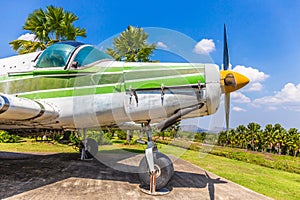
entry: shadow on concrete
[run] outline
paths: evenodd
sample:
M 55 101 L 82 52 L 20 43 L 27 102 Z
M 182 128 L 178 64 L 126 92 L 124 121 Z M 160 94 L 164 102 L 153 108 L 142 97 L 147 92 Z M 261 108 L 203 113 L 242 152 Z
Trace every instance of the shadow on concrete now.
M 190 188 L 204 188 L 208 187 L 209 195 L 209 196 L 211 200 L 215 199 L 215 184 L 226 184 L 227 182 L 222 180 L 219 178 L 214 179 L 209 176 L 207 172 L 205 172 L 205 175 L 201 174 L 187 172 L 183 172 L 175 171 L 175 173 L 168 185 L 168 189 L 177 188 L 175 187 L 183 188 L 181 187 Z
M 37 155 L 17 153 L 0 152 L 0 158 L 1 162 L 0 167 L 0 199 L 9 197 L 42 187 L 54 183 L 73 177 L 74 178 L 84 178 L 100 180 L 112 180 L 126 182 L 132 184 L 139 184 L 138 174 L 133 172 L 137 172 L 137 167 L 120 163 L 121 160 L 128 159 L 136 154 L 125 154 L 119 155 L 115 152 L 106 152 L 104 157 L 107 159 L 111 158 L 111 163 L 108 165 L 115 166 L 114 169 L 100 162 L 96 159 L 88 161 L 83 161 L 79 160 L 79 155 L 75 153 L 63 153 L 47 155 Z M 203 188 L 208 187 L 210 199 L 214 199 L 215 193 L 214 184 L 228 183 L 219 179 L 213 179 L 206 173 L 205 175 L 201 174 L 186 172 L 182 172 L 186 169 L 179 169 L 183 171 L 176 171 L 173 177 L 167 186 L 169 190 L 173 190 L 173 188 Z M 126 166 L 126 172 L 115 169 L 121 169 Z M 96 155 L 101 157 L 101 152 Z M 118 164 L 122 168 L 116 167 Z

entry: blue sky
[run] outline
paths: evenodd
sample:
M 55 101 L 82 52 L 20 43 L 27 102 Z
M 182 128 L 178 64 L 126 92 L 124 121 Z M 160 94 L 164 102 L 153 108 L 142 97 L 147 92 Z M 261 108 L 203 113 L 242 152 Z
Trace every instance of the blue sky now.
M 61 6 L 66 10 L 75 13 L 79 18 L 75 25 L 86 28 L 87 32 L 87 38 L 78 38 L 80 41 L 96 45 L 122 31 L 129 25 L 141 27 L 155 27 L 171 29 L 187 36 L 196 43 L 203 41 L 198 45 L 204 45 L 212 60 L 219 65 L 222 63 L 223 33 L 223 23 L 227 25 L 230 59 L 233 69 L 249 76 L 251 83 L 248 87 L 232 95 L 231 127 L 252 122 L 260 123 L 263 127 L 269 123 L 280 123 L 286 128 L 296 127 L 300 129 L 300 19 L 300 1 L 269 0 L 217 1 L 161 1 L 154 0 L 145 2 L 141 1 L 101 0 L 78 0 L 74 1 L 68 0 L 61 1 L 57 0 L 52 1 L 46 0 L 27 0 L 26 4 L 16 0 L 1 1 L 0 38 L 1 36 L 0 53 L 1 58 L 14 55 L 8 43 L 26 33 L 22 28 L 29 13 L 38 8 L 44 8 L 48 5 Z M 157 55 L 162 61 L 170 59 L 169 55 L 163 54 Z M 160 41 L 166 48 L 170 45 L 167 41 Z M 173 43 L 180 44 L 180 40 Z

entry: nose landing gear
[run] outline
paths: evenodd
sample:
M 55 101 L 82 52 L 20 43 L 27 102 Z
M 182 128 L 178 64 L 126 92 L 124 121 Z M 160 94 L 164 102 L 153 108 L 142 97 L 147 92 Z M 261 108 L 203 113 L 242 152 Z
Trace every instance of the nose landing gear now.
M 140 169 L 139 175 L 141 186 L 141 191 L 147 194 L 154 195 L 164 195 L 169 193 L 169 190 L 167 188 L 163 188 L 168 184 L 174 173 L 174 168 L 172 162 L 170 158 L 164 154 L 158 152 L 157 148 L 152 140 L 151 135 L 150 127 L 148 124 L 147 129 L 148 127 L 147 133 L 148 139 L 147 148 L 144 156 L 140 162 L 139 167 L 139 171 Z

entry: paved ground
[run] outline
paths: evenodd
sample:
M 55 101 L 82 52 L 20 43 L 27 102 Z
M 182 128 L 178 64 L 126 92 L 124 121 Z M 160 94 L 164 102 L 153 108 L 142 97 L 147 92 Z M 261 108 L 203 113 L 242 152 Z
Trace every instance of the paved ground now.
M 174 163 L 175 172 L 174 176 L 167 186 L 172 192 L 164 196 L 150 196 L 141 192 L 139 188 L 138 170 L 137 166 L 141 156 L 133 154 L 124 154 L 108 153 L 97 156 L 101 162 L 95 159 L 90 161 L 80 161 L 77 154 L 56 154 L 48 155 L 15 154 L 0 152 L 0 199 L 34 199 L 38 200 L 55 199 L 107 199 L 111 200 L 130 199 L 256 199 L 268 199 L 268 198 L 240 186 L 206 171 L 180 159 L 176 159 Z

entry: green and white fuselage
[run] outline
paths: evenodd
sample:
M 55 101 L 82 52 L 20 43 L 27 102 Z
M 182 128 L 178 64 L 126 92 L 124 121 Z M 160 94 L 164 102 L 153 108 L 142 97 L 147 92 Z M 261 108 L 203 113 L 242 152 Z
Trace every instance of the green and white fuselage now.
M 0 79 L 0 129 L 38 128 L 61 129 L 69 129 L 114 126 L 131 128 L 134 124 L 147 122 L 158 123 L 171 117 L 182 110 L 196 106 L 200 108 L 189 112 L 181 117 L 185 118 L 203 116 L 215 113 L 219 105 L 221 92 L 219 70 L 217 65 L 211 64 L 189 63 L 141 63 L 119 62 L 112 60 L 108 56 L 89 45 L 71 42 L 52 45 L 46 51 L 0 59 L 1 74 Z

